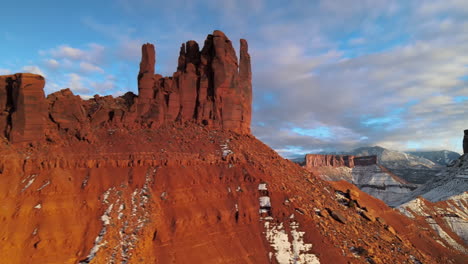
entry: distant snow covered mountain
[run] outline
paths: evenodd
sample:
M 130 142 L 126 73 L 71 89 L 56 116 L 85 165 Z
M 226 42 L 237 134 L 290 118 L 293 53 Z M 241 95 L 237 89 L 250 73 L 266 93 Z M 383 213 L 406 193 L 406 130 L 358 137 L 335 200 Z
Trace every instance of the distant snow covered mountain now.
M 378 163 L 386 168 L 399 177 L 413 184 L 423 184 L 435 176 L 443 167 L 426 158 L 416 156 L 406 153 L 387 149 L 377 146 L 372 147 L 363 147 L 352 150 L 347 154 L 358 156 L 376 155 L 378 158 Z
M 463 252 L 468 253 L 468 154 L 465 154 L 455 161 L 452 165 L 436 175 L 432 180 L 421 186 L 412 192 L 406 194 L 399 202 L 401 204 L 398 208 L 400 211 L 411 218 L 420 219 L 422 223 L 436 230 L 444 241 Z
M 412 155 L 430 160 L 435 163 L 441 165 L 445 166 L 450 164 L 456 160 L 461 156 L 459 153 L 451 151 L 445 150 L 441 150 L 439 151 L 421 151 L 407 152 L 407 153 Z
M 450 197 L 468 192 L 468 155 L 463 155 L 450 166 L 440 172 L 432 179 L 412 192 L 401 201 L 401 204 L 420 196 L 432 202 L 436 202 L 446 200 Z
M 328 155 L 322 155 L 325 160 L 330 162 L 318 162 L 319 155 L 311 155 L 315 160 L 306 157 L 304 165 L 307 169 L 323 179 L 331 181 L 345 180 L 354 184 L 362 190 L 383 201 L 389 205 L 395 207 L 408 217 L 415 219 L 422 229 L 434 229 L 441 238 L 437 241 L 442 245 L 454 248 L 468 255 L 468 153 L 452 161 L 448 161 L 456 155 L 448 151 L 420 152 L 419 156 L 401 152 L 389 150 L 381 147 L 366 147 L 356 149 L 344 154 L 353 155 L 355 160 L 358 156 L 377 155 L 377 163 L 373 164 L 349 166 L 331 162 L 340 159 L 339 155 L 334 154 Z M 445 163 L 451 163 L 447 167 Z
M 378 156 L 379 163 L 384 166 L 388 168 L 427 168 L 431 169 L 438 166 L 433 162 L 425 158 L 416 156 L 403 152 L 386 149 L 378 146 L 372 147 L 363 147 L 355 149 L 349 152 L 349 154 L 359 156 L 365 156 L 374 155 Z

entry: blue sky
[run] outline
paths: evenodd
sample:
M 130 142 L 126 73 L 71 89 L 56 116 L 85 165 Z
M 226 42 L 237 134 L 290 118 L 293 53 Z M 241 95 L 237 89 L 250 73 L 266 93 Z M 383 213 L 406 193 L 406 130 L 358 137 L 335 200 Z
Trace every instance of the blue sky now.
M 238 39 L 248 39 L 252 60 L 254 93 L 253 134 L 285 156 L 308 152 L 344 150 L 359 146 L 376 145 L 398 150 L 419 149 L 446 149 L 461 152 L 462 130 L 468 127 L 468 0 L 425 0 L 403 1 L 369 0 L 309 0 L 287 1 L 247 0 L 161 1 L 139 0 L 93 1 L 3 1 L 0 19 L 0 74 L 19 72 L 31 72 L 43 74 L 47 78 L 46 92 L 50 93 L 67 87 L 84 97 L 96 94 L 120 95 L 130 90 L 135 92 L 141 44 L 148 42 L 156 44 L 158 74 L 170 75 L 175 71 L 180 43 L 193 39 L 201 45 L 208 34 L 217 29 L 224 31 L 238 48 Z

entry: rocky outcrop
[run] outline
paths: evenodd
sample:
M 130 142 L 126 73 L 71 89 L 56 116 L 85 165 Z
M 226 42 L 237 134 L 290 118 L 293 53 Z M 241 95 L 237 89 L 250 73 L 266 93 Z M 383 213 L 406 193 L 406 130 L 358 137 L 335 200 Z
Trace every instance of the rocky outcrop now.
M 13 143 L 38 141 L 44 138 L 44 130 L 46 125 L 47 107 L 43 89 L 45 82 L 44 78 L 38 75 L 25 73 L 21 73 L 13 75 L 0 76 L 0 132 Z
M 345 155 L 331 155 L 311 154 L 307 154 L 305 157 L 305 167 L 307 168 L 318 167 L 340 167 L 344 166 L 349 167 L 354 167 L 353 159 L 354 157 L 353 156 Z
M 467 154 L 468 152 L 468 129 L 466 130 L 464 130 L 463 148 L 464 154 Z
M 189 41 L 181 46 L 177 70 L 172 77 L 163 77 L 159 74 L 154 75 L 155 55 L 154 46 L 150 44 L 145 44 L 142 49 L 142 58 L 138 80 L 139 89 L 138 104 L 138 119 L 150 126 L 159 126 L 167 122 L 179 121 L 184 122 L 188 121 L 202 124 L 211 128 L 224 129 L 244 133 L 250 133 L 250 123 L 252 94 L 250 57 L 246 40 L 240 40 L 240 61 L 237 57 L 231 42 L 221 31 L 214 31 L 213 35 L 209 34 L 201 51 L 196 41 Z
M 377 164 L 377 156 L 373 155 L 374 156 L 362 156 L 358 157 L 351 155 L 332 155 L 310 154 L 305 155 L 305 166 L 307 169 L 311 169 L 315 167 L 344 167 L 353 168 L 356 166 L 367 166 Z
M 252 91 L 250 57 L 246 40 L 240 40 L 240 61 L 237 57 L 231 42 L 221 31 L 215 31 L 207 37 L 201 52 L 196 41 L 189 41 L 181 46 L 177 70 L 172 77 L 164 77 L 155 73 L 156 55 L 154 45 L 145 43 L 142 47 L 142 55 L 138 77 L 138 96 L 130 92 L 118 98 L 96 96 L 89 100 L 83 100 L 68 88 L 51 94 L 45 99 L 43 90 L 45 83 L 44 77 L 33 74 L 20 74 L 0 76 L 0 132 L 13 143 L 30 143 L 44 140 L 53 141 L 64 135 L 77 139 L 91 142 L 95 140 L 94 130 L 104 127 L 111 129 L 157 129 L 164 125 L 175 123 L 195 123 L 211 129 L 227 130 L 242 134 L 250 134 Z

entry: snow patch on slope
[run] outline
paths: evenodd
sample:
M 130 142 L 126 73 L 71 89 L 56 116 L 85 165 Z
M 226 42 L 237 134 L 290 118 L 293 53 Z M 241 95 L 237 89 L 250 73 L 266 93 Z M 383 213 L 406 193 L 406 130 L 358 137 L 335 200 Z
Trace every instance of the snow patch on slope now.
M 279 264 L 320 264 L 319 259 L 314 254 L 308 253 L 312 248 L 312 244 L 305 243 L 303 239 L 305 232 L 299 231 L 299 223 L 293 220 L 294 218 L 294 214 L 292 214 L 289 221 L 291 221 L 289 225 L 290 232 L 288 233 L 284 227 L 282 222 L 278 223 L 271 217 L 270 212 L 271 204 L 268 189 L 266 183 L 262 183 L 257 187 L 260 195 L 259 199 L 260 215 L 269 215 L 260 218 L 264 223 L 265 230 L 264 234 L 267 240 L 275 252 L 269 252 L 270 260 L 271 263 L 273 255 Z M 289 240 L 291 236 L 292 241 Z
M 303 239 L 305 232 L 298 231 L 299 225 L 298 223 L 294 221 L 289 224 L 291 229 L 290 234 L 293 240 L 290 242 L 288 234 L 282 223 L 277 224 L 269 221 L 264 221 L 265 235 L 267 240 L 275 251 L 273 254 L 279 264 L 319 264 L 320 262 L 318 258 L 313 254 L 307 252 L 311 250 L 312 244 L 305 243 Z

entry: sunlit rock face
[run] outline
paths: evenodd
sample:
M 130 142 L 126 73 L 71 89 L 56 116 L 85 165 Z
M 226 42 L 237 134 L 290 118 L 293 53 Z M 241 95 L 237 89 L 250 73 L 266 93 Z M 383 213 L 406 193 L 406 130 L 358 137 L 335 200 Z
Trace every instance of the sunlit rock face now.
M 142 48 L 142 57 L 138 79 L 139 100 L 137 108 L 138 117 L 144 117 L 143 119 L 148 125 L 157 127 L 164 123 L 176 121 L 191 121 L 206 125 L 212 128 L 221 128 L 243 133 L 250 133 L 250 128 L 252 93 L 250 56 L 248 52 L 248 43 L 244 40 L 240 40 L 240 59 L 238 60 L 231 41 L 220 31 L 215 31 L 205 39 L 204 47 L 200 51 L 198 44 L 194 41 L 189 41 L 181 46 L 177 70 L 172 77 L 163 77 L 154 73 L 155 59 L 155 47 L 151 44 L 145 44 Z
M 66 89 L 51 94 L 45 98 L 44 91 L 45 79 L 39 75 L 23 73 L 12 75 L 0 76 L 0 133 L 14 143 L 23 143 L 38 142 L 46 140 L 51 141 L 60 138 L 60 134 L 66 134 L 81 140 L 94 141 L 94 130 L 106 127 L 116 129 L 157 129 L 164 125 L 176 123 L 196 123 L 211 129 L 221 129 L 249 135 L 250 131 L 252 92 L 251 63 L 246 40 L 240 40 L 240 58 L 238 59 L 231 41 L 220 31 L 215 31 L 208 36 L 201 51 L 195 41 L 187 41 L 181 48 L 177 70 L 172 77 L 164 77 L 155 73 L 156 54 L 154 45 L 145 43 L 142 47 L 142 55 L 138 77 L 138 96 L 131 93 L 115 98 L 108 96 L 96 96 L 90 100 L 83 100 Z

